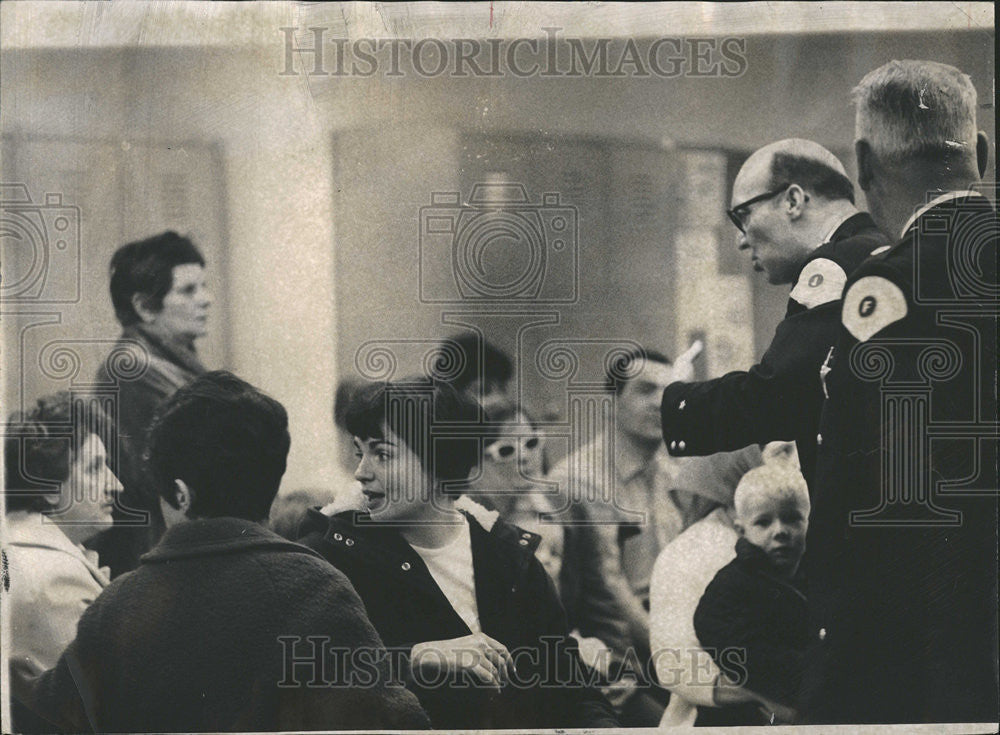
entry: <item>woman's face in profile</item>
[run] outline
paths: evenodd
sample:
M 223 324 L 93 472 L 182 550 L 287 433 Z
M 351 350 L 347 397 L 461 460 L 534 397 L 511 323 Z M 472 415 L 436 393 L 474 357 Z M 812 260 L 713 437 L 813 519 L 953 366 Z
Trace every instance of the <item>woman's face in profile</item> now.
M 170 291 L 164 296 L 161 310 L 153 317 L 153 325 L 158 331 L 179 339 L 192 340 L 207 334 L 208 311 L 212 301 L 211 295 L 206 286 L 204 267 L 195 262 L 174 266 L 172 270 L 172 285 Z
M 52 499 L 56 510 L 50 517 L 54 521 L 63 525 L 63 530 L 76 541 L 86 540 L 112 524 L 112 509 L 117 495 L 123 488 L 108 464 L 108 457 L 104 443 L 97 434 L 89 434 L 77 451 L 71 454 L 68 477 L 61 483 L 58 497 Z

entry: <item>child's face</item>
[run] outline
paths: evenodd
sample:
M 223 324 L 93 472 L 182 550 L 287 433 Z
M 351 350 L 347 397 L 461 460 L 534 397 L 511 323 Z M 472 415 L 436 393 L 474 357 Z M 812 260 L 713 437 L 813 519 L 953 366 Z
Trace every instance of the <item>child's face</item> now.
M 736 523 L 737 529 L 751 543 L 764 550 L 776 570 L 789 576 L 795 574 L 805 549 L 805 538 L 808 522 L 799 500 L 793 496 L 769 494 L 765 492 L 757 492 L 751 496 Z

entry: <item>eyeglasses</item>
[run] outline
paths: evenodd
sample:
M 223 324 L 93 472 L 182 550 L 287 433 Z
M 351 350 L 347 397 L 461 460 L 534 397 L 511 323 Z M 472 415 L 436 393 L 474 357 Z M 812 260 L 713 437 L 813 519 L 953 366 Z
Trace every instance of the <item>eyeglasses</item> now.
M 783 192 L 791 186 L 790 182 L 778 188 L 751 198 L 740 204 L 725 212 L 741 233 L 746 233 L 744 218 L 748 212 L 748 208 L 754 204 L 775 197 Z
M 518 440 L 504 440 L 498 441 L 484 448 L 484 454 L 489 457 L 494 461 L 503 462 L 511 460 L 515 455 L 519 445 L 522 450 L 533 450 L 539 446 L 540 440 L 538 436 L 522 437 Z

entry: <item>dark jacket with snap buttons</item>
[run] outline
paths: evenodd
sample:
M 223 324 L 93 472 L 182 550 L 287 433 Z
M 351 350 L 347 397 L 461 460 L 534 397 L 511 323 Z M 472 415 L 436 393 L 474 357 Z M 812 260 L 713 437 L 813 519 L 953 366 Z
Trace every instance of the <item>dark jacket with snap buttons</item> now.
M 416 693 L 436 728 L 451 729 L 583 727 L 617 727 L 617 722 L 609 704 L 594 687 L 588 685 L 574 639 L 568 636 L 567 620 L 551 579 L 534 556 L 540 537 L 499 520 L 495 513 L 473 504 L 477 510 L 463 513 L 469 522 L 479 620 L 483 632 L 506 646 L 518 668 L 515 677 L 499 691 L 474 686 L 454 678 L 419 681 L 409 671 L 409 652 L 417 643 L 460 638 L 472 633 L 437 585 L 420 556 L 392 526 L 376 526 L 367 514 L 350 511 L 329 517 L 314 509 L 303 525 L 301 542 L 320 553 L 349 578 L 366 606 L 369 616 L 392 655 L 397 677 Z

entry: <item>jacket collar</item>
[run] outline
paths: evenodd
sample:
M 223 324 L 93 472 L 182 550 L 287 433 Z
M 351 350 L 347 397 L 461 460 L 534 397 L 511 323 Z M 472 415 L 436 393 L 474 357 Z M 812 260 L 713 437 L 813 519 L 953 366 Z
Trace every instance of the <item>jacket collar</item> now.
M 205 373 L 206 369 L 198 357 L 193 342 L 176 339 L 170 340 L 164 339 L 150 330 L 140 323 L 126 327 L 123 331 L 122 338 L 138 340 L 145 344 L 153 356 L 164 359 L 173 364 L 196 376 Z
M 377 524 L 367 512 L 347 511 L 327 518 L 319 509 L 311 509 L 302 528 L 302 534 L 317 532 L 322 534 L 324 542 L 338 548 L 338 553 L 358 558 L 376 566 L 401 572 L 396 578 L 420 588 L 426 587 L 426 579 L 421 580 L 422 575 L 413 575 L 412 570 L 422 570 L 429 575 L 419 555 L 406 541 L 395 526 Z M 493 582 L 503 578 L 514 577 L 528 567 L 541 540 L 539 535 L 521 529 L 502 520 L 495 511 L 491 511 L 463 495 L 456 503 L 456 507 L 469 522 L 474 565 L 477 576 L 477 598 L 481 598 L 487 580 Z M 502 565 L 508 570 L 506 574 L 498 575 L 496 565 Z M 515 561 L 512 569 L 507 559 Z
M 39 513 L 24 511 L 13 511 L 6 514 L 5 523 L 4 543 L 27 548 L 42 548 L 63 552 L 75 558 L 83 564 L 94 578 L 102 587 L 108 585 L 110 580 L 107 567 L 99 567 L 96 554 L 73 543 L 70 539 L 59 527 L 58 523 Z
M 910 228 L 914 225 L 918 218 L 933 208 L 946 202 L 956 199 L 975 197 L 985 198 L 981 192 L 969 189 L 970 190 L 954 191 L 946 192 L 940 195 L 923 205 L 914 212 L 903 227 L 900 233 L 901 238 L 905 237 Z
M 289 541 L 268 530 L 259 524 L 245 519 L 230 517 L 188 520 L 169 528 L 155 547 L 141 557 L 141 563 L 157 563 L 180 559 L 242 552 L 259 549 L 280 550 L 318 556 L 315 552 L 301 545 Z
M 863 230 L 870 229 L 876 229 L 876 225 L 868 212 L 857 212 L 844 220 L 831 234 L 828 239 L 828 242 L 836 242 L 853 237 Z
M 780 577 L 774 573 L 769 559 L 763 549 L 751 543 L 741 536 L 736 541 L 736 556 L 745 569 L 758 573 L 773 582 L 790 588 L 802 597 L 802 592 L 798 588 L 801 584 L 803 576 L 801 564 L 794 577 L 790 579 Z
M 802 272 L 811 261 L 820 258 L 825 257 L 837 248 L 837 243 L 855 236 L 863 230 L 872 229 L 877 229 L 875 223 L 867 212 L 857 212 L 844 220 L 835 228 L 824 242 L 808 254 L 795 278 L 796 283 Z

